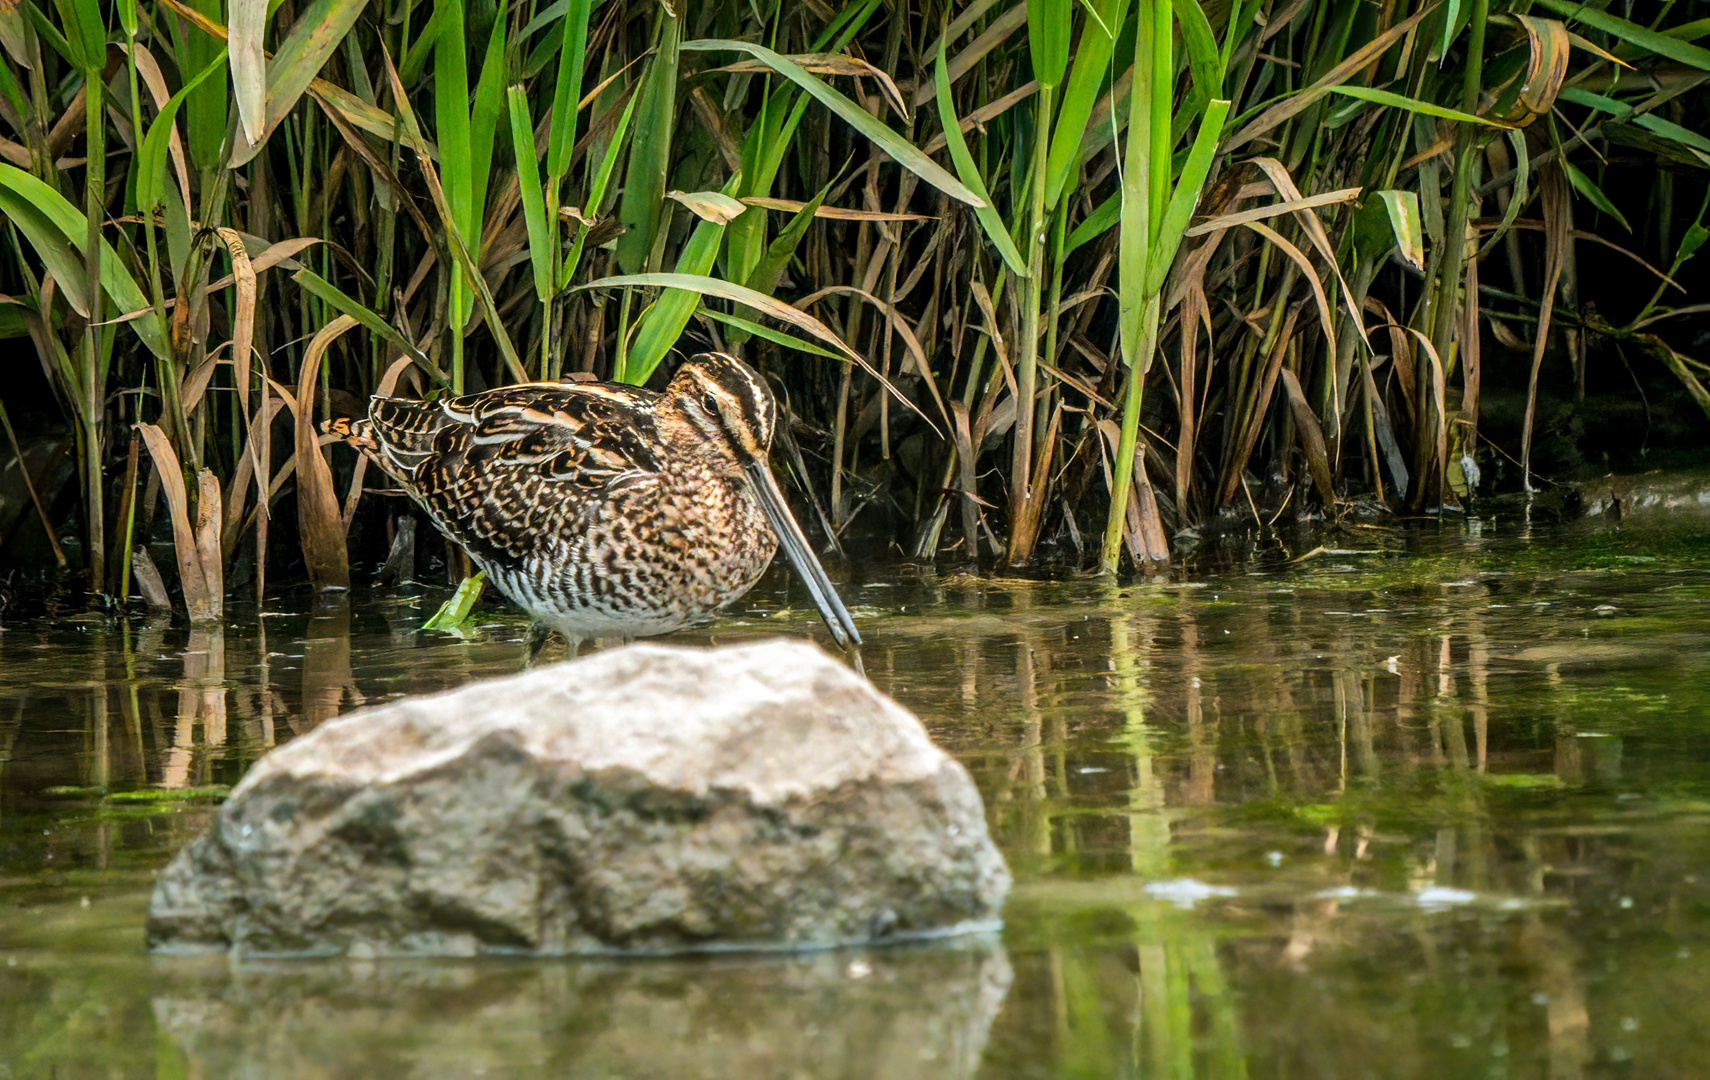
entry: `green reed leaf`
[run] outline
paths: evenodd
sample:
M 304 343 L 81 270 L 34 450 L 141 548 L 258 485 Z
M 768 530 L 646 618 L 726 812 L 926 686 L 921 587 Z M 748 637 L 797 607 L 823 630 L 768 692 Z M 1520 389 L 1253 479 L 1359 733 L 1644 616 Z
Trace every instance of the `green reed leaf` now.
M 562 24 L 562 35 L 559 50 L 560 61 L 552 106 L 548 148 L 548 175 L 559 178 L 566 174 L 575 140 L 576 122 L 585 58 L 588 22 L 592 5 L 591 0 L 575 0 L 567 5 Z
M 1019 278 L 1031 277 L 1027 261 L 1015 245 L 1007 227 L 993 205 L 973 157 L 961 133 L 959 121 L 954 112 L 945 53 L 942 47 L 936 59 L 934 73 L 936 92 L 935 97 L 942 127 L 954 166 L 968 188 L 976 197 L 975 213 L 979 222 L 1006 265 Z
M 1086 126 L 1109 78 L 1111 58 L 1128 12 L 1129 0 L 1102 0 L 1089 7 L 1083 21 L 1081 35 L 1051 138 L 1047 161 L 1045 206 L 1057 207 L 1070 173 L 1076 166 L 1085 150 L 1084 141 Z M 938 94 L 942 100 L 946 90 L 940 84 Z
M 1700 70 L 1710 71 L 1710 50 L 1672 36 L 1651 30 L 1620 17 L 1582 3 L 1563 0 L 1538 0 L 1539 5 L 1557 13 L 1565 19 L 1599 30 L 1634 46 Z
M 75 66 L 85 73 L 101 71 L 105 67 L 106 31 L 100 0 L 56 0 L 56 6 L 60 14 L 70 57 Z
M 479 571 L 461 582 L 451 598 L 444 602 L 434 615 L 423 623 L 421 629 L 426 630 L 456 632 L 467 622 L 475 605 L 484 590 L 485 576 L 484 571 Z
M 614 128 L 602 159 L 594 173 L 583 214 L 592 219 L 598 218 L 605 210 L 606 193 L 616 170 L 616 164 L 639 99 L 632 95 Z M 579 229 L 571 250 L 560 266 L 556 286 L 560 292 L 567 287 L 579 264 L 584 248 L 588 230 L 584 227 Z
M 87 249 L 88 219 L 59 192 L 36 177 L 8 164 L 0 164 L 0 208 L 45 260 L 51 258 L 63 264 L 54 268 L 55 277 L 69 288 L 82 288 L 86 314 L 92 294 L 83 267 Z M 121 315 L 150 309 L 150 302 L 111 245 L 102 239 L 100 285 Z M 151 312 L 128 321 L 137 335 L 155 356 L 168 360 L 172 354 L 160 325 Z M 66 243 L 77 254 L 75 273 L 61 260 Z
M 227 49 L 230 62 L 234 99 L 244 137 L 254 146 L 263 142 L 265 132 L 266 62 L 263 50 L 263 43 L 268 5 L 267 0 L 229 0 Z
M 544 303 L 552 296 L 552 261 L 556 251 L 557 230 L 547 218 L 532 123 L 525 91 L 519 84 L 508 89 L 510 128 L 524 218 L 528 236 L 530 260 L 537 297 Z
M 1034 76 L 1043 88 L 1054 89 L 1062 82 L 1068 63 L 1070 38 L 1072 30 L 1072 0 L 1026 0 L 1026 8 L 1029 50 Z
M 676 89 L 678 79 L 681 20 L 667 11 L 662 12 L 658 49 L 648 68 L 638 108 L 638 127 L 632 139 L 626 177 L 618 214 L 627 231 L 618 240 L 616 250 L 618 266 L 628 273 L 642 269 L 652 250 L 660 216 L 675 129 Z
M 1064 257 L 1086 243 L 1102 235 L 1117 224 L 1120 220 L 1121 202 L 1121 192 L 1115 192 L 1108 196 L 1069 233 L 1065 241 Z
M 174 123 L 181 106 L 197 87 L 216 73 L 224 71 L 228 53 L 221 49 L 212 61 L 185 84 L 161 109 L 147 130 L 137 160 L 136 193 L 138 208 L 151 213 L 161 202 L 167 167 L 167 154 Z
M 1579 169 L 1564 156 L 1558 159 L 1571 185 L 1599 209 L 1613 218 L 1628 232 L 1632 232 L 1630 224 L 1601 189 Z
M 1225 100 L 1215 100 L 1209 103 L 1162 220 L 1157 229 L 1150 250 L 1144 288 L 1148 296 L 1159 292 L 1172 265 L 1214 159 L 1232 102 Z
M 291 111 L 367 6 L 366 0 L 316 0 L 298 19 L 267 65 L 266 121 L 262 144 L 239 137 L 230 164 L 234 167 L 247 163 L 259 152 L 267 137 Z
M 475 91 L 470 116 L 471 222 L 472 250 L 478 253 L 483 240 L 481 231 L 491 173 L 494 148 L 504 111 L 504 90 L 506 74 L 506 1 L 500 0 L 490 33 Z
M 1465 123 L 1478 124 L 1506 130 L 1513 126 L 1494 119 L 1482 117 L 1379 89 L 1350 85 L 1328 86 L 1330 93 L 1401 109 L 1414 113 Z
M 378 314 L 319 275 L 305 267 L 292 275 L 293 282 L 341 314 L 350 316 L 372 333 L 406 353 L 441 386 L 450 386 L 450 380 L 445 372 L 431 362 L 400 332 Z
M 681 49 L 692 51 L 734 51 L 746 53 L 767 67 L 789 79 L 867 137 L 900 164 L 940 191 L 976 208 L 988 202 L 935 163 L 920 150 L 897 133 L 886 127 L 859 105 L 789 59 L 762 46 L 742 41 L 707 39 L 682 43 Z
M 684 329 L 700 304 L 700 290 L 674 286 L 665 289 L 637 321 L 634 344 L 628 353 L 626 368 L 617 380 L 643 386 L 658 366 L 676 345 Z M 713 269 L 726 225 L 701 219 L 677 258 L 675 273 L 630 275 L 634 277 L 665 279 L 701 280 Z M 659 284 L 672 284 L 660 279 Z
M 744 282 L 747 287 L 767 295 L 773 295 L 779 277 L 793 255 L 830 190 L 829 183 L 795 214 L 768 247 L 761 259 L 755 265 Z
M 729 326 L 751 336 L 772 342 L 787 348 L 839 361 L 846 359 L 841 354 L 804 340 L 769 328 L 753 321 L 702 306 L 696 312 L 696 316 Z

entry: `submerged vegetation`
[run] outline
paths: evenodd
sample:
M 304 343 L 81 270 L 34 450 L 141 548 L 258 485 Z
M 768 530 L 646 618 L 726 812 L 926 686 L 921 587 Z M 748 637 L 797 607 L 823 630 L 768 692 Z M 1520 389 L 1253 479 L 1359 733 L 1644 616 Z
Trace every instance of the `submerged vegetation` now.
M 1560 401 L 1624 366 L 1648 417 L 1657 386 L 1710 416 L 1709 368 L 1691 352 L 1705 312 L 1681 274 L 1705 240 L 1710 134 L 1692 127 L 1710 98 L 1710 25 L 1697 4 L 1598 5 L 1528 0 L 1024 0 L 953 5 L 499 0 L 0 0 L 0 335 L 17 340 L 0 413 L 33 506 L 1 523 L 14 555 L 35 528 L 44 558 L 81 566 L 95 593 L 160 592 L 145 541 L 170 531 L 190 615 L 216 617 L 229 586 L 265 591 L 269 567 L 331 587 L 348 584 L 351 546 L 382 551 L 390 502 L 363 502 L 365 468 L 321 446 L 317 420 L 357 410 L 370 393 L 460 393 L 516 381 L 592 376 L 646 384 L 685 336 L 741 349 L 776 380 L 797 421 L 784 458 L 833 536 L 864 516 L 918 557 L 992 555 L 1013 566 L 1047 557 L 1106 569 L 1168 558 L 1172 534 L 1231 509 L 1337 509 L 1359 499 L 1414 513 L 1465 501 L 1509 458 L 1509 486 L 1532 486 L 1532 453 Z M 1487 440 L 1486 398 L 1508 386 L 1511 436 Z M 50 433 L 28 454 L 16 429 Z

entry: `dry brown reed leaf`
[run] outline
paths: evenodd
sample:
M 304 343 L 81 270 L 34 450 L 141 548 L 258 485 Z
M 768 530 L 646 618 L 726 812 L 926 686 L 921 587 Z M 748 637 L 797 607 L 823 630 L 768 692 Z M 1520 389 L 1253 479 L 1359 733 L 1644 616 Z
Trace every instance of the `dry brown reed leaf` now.
M 1544 353 L 1547 347 L 1558 286 L 1573 236 L 1572 209 L 1569 182 L 1562 167 L 1558 163 L 1543 170 L 1540 181 L 1546 244 L 1546 266 L 1545 283 L 1540 299 L 1539 319 L 1534 344 L 1523 425 L 1521 455 L 1523 485 L 1526 491 L 1531 492 L 1530 451 L 1534 427 L 1537 385 Z
M 1447 462 L 1447 438 L 1448 410 L 1446 396 L 1446 370 L 1445 365 L 1429 338 L 1421 332 L 1409 327 L 1409 332 L 1415 335 L 1421 343 L 1422 349 L 1430 365 L 1431 382 L 1430 386 L 1435 399 L 1435 407 L 1432 412 L 1436 422 L 1431 433 L 1435 452 L 1434 467 L 1438 475 L 1442 475 Z
M 1258 395 L 1246 416 L 1239 418 L 1241 434 L 1225 467 L 1217 491 L 1216 507 L 1220 508 L 1228 503 L 1239 485 L 1260 433 L 1264 416 L 1268 409 L 1286 352 L 1293 339 L 1294 329 L 1304 302 L 1297 302 L 1289 307 L 1261 377 Z
M 1164 531 L 1154 488 L 1147 474 L 1143 448 L 1138 448 L 1134 470 L 1134 492 L 1128 503 L 1129 518 L 1134 539 L 1131 543 L 1131 554 L 1136 548 L 1144 558 L 1136 557 L 1136 564 L 1144 566 L 1147 560 L 1156 564 L 1168 563 L 1170 556 L 1169 541 Z
M 190 521 L 188 496 L 179 459 L 164 432 L 157 426 L 145 423 L 136 425 L 152 458 L 163 493 L 167 499 L 181 584 L 189 617 L 193 621 L 219 620 L 223 612 L 223 576 L 220 558 L 220 530 L 221 512 L 218 482 L 211 471 L 203 468 L 198 478 L 197 524 L 193 529 Z
M 295 395 L 295 441 L 297 462 L 299 537 L 310 582 L 317 591 L 348 588 L 350 579 L 344 531 L 329 465 L 320 448 L 313 420 L 314 402 L 320 364 L 325 352 L 340 335 L 360 324 L 349 315 L 340 315 L 316 334 L 305 351 Z
M 722 158 L 728 171 L 734 174 L 742 169 L 741 147 L 730 131 L 723 112 L 713 103 L 704 86 L 695 86 L 688 94 L 689 103 L 704 126 L 710 139 Z
M 1320 206 L 1354 202 L 1362 188 L 1355 187 L 1336 190 L 1308 197 L 1291 198 L 1279 203 L 1239 212 L 1226 214 L 1205 220 L 1185 230 L 1184 237 L 1194 237 L 1223 230 L 1252 221 L 1259 221 Z
M 1310 209 L 1296 209 L 1295 217 L 1333 274 L 1340 287 L 1354 327 L 1362 342 L 1369 351 L 1370 343 L 1358 314 L 1360 309 L 1343 275 L 1333 247 L 1318 215 Z M 1284 166 L 1273 158 L 1261 157 L 1254 161 L 1274 186 L 1277 192 L 1285 201 L 1300 202 L 1306 201 Z M 1335 341 L 1332 335 L 1328 340 Z
M 903 340 L 916 369 L 948 426 L 954 422 L 931 374 L 930 364 L 914 330 L 894 305 L 880 300 L 869 292 L 852 286 L 830 286 L 802 298 L 795 306 L 804 310 L 827 295 L 851 295 L 866 301 L 885 315 L 891 326 Z M 893 391 L 900 398 L 900 392 Z
M 1026 25 L 1027 6 L 1024 2 L 1015 4 L 1002 15 L 988 24 L 986 30 L 947 63 L 949 82 L 953 84 L 985 56 L 1004 42 L 1016 30 Z M 917 109 L 936 98 L 935 81 L 929 70 L 922 70 L 911 104 Z M 927 64 L 931 64 L 938 53 L 921 54 Z
M 1689 367 L 1691 361 L 1677 352 L 1654 334 L 1645 334 L 1637 336 L 1641 346 L 1675 375 L 1689 395 L 1699 406 L 1706 416 L 1710 418 L 1710 391 Z
M 883 97 L 906 123 L 910 118 L 909 108 L 902 94 L 890 75 L 868 62 L 855 57 L 838 54 L 817 53 L 792 55 L 785 58 L 806 70 L 817 74 L 853 77 L 872 77 L 879 85 Z M 710 70 L 717 72 L 771 74 L 772 68 L 755 60 L 745 60 Z
M 257 294 L 256 272 L 252 266 L 243 239 L 235 230 L 228 227 L 220 227 L 216 231 L 229 252 L 237 294 L 231 343 L 236 385 L 241 407 L 246 416 L 249 410 L 249 388 Z
M 1130 493 L 1125 510 L 1123 541 L 1135 566 L 1144 568 L 1153 563 L 1167 562 L 1169 558 L 1169 544 L 1163 530 L 1155 493 L 1146 472 L 1145 443 L 1143 438 L 1136 446 Z M 1120 451 L 1121 427 L 1113 420 L 1107 418 L 1096 421 L 1099 438 L 1101 469 L 1107 489 L 1113 484 L 1112 460 Z
M 431 241 L 435 235 L 422 212 L 390 164 L 376 154 L 366 139 L 357 132 L 354 125 L 331 102 L 326 95 L 311 88 L 310 95 L 322 109 L 346 143 L 368 167 L 377 182 L 389 189 L 395 202 L 403 208 L 422 231 L 422 235 Z
M 994 308 L 989 291 L 983 282 L 976 280 L 971 283 L 971 293 L 985 320 L 985 325 L 981 328 L 989 339 L 1000 362 L 1007 367 L 1009 363 L 1006 343 L 1000 329 L 1001 325 Z
M 1314 483 L 1322 503 L 1328 510 L 1335 507 L 1332 473 L 1320 421 L 1305 396 L 1297 376 L 1285 367 L 1280 373 L 1294 418 L 1296 430 Z
M 259 499 L 262 493 L 262 484 L 257 479 L 256 463 L 265 462 L 270 444 L 270 426 L 285 402 L 273 394 L 264 385 L 262 401 L 257 403 L 257 414 L 251 419 L 245 453 L 240 455 L 226 493 L 222 550 L 223 557 L 228 563 L 234 552 L 244 524 L 247 507 L 248 486 L 254 481 Z M 263 519 L 267 516 L 267 508 L 263 504 L 259 510 Z M 265 551 L 264 545 L 260 545 L 258 536 L 258 552 Z M 258 567 L 263 557 L 258 553 Z
M 701 219 L 722 225 L 727 224 L 748 209 L 743 203 L 718 191 L 685 192 L 680 190 L 672 190 L 665 193 L 665 197 L 680 203 Z
M 1036 79 L 1030 81 L 960 118 L 958 126 L 964 134 L 982 126 L 1038 92 L 1040 87 Z M 930 156 L 944 149 L 948 142 L 947 136 L 942 131 L 923 146 L 923 151 Z
M 1257 232 L 1297 264 L 1310 287 L 1316 304 L 1325 341 L 1333 343 L 1336 339 L 1332 312 L 1321 282 L 1308 259 L 1297 247 L 1263 224 L 1256 222 L 1250 222 L 1245 226 Z
M 158 611 L 171 611 L 171 600 L 159 571 L 144 546 L 138 545 L 131 550 L 131 573 L 147 606 Z
M 1524 126 L 1549 113 L 1554 106 L 1569 69 L 1571 36 L 1561 21 L 1518 13 L 1516 17 L 1526 34 L 1529 51 L 1527 67 L 1512 110 L 1503 119 L 1517 126 Z M 1505 88 L 1496 88 L 1495 93 L 1499 93 Z
M 839 220 L 881 222 L 938 220 L 930 215 L 885 212 L 821 206 L 815 209 L 815 218 Z M 748 205 L 793 213 L 801 211 L 808 204 L 798 200 L 753 196 L 745 196 L 738 201 Z
M 1193 457 L 1195 449 L 1198 412 L 1195 392 L 1197 381 L 1197 349 L 1200 328 L 1204 326 L 1208 340 L 1215 340 L 1211 332 L 1209 307 L 1200 280 L 1191 281 L 1183 299 L 1183 310 L 1178 339 L 1178 436 L 1176 452 L 1175 496 L 1178 515 L 1185 515 L 1191 486 Z
M 968 408 L 962 401 L 952 401 L 951 406 L 954 420 L 952 432 L 957 458 L 957 471 L 963 534 L 969 559 L 978 558 L 978 533 L 980 512 L 976 498 L 975 464 L 977 456 L 977 445 L 972 432 Z
M 157 62 L 149 49 L 132 43 L 130 50 L 137 69 L 149 91 L 157 111 L 165 106 L 171 98 L 172 94 Z M 182 141 L 176 125 L 168 131 L 168 151 L 178 183 L 182 204 L 187 207 L 193 206 L 189 183 L 189 173 Z
M 1029 558 L 1037 540 L 1044 513 L 1049 503 L 1052 458 L 1057 445 L 1063 407 L 1060 401 L 1053 411 L 1031 475 L 1027 498 L 1022 501 L 1014 515 L 1009 542 L 1009 561 L 1012 566 L 1024 565 Z
M 1392 27 L 1353 53 L 1300 93 L 1292 95 L 1266 110 L 1223 143 L 1220 149 L 1224 153 L 1229 153 L 1279 126 L 1323 97 L 1331 87 L 1343 83 L 1377 59 L 1440 5 L 1434 2 Z

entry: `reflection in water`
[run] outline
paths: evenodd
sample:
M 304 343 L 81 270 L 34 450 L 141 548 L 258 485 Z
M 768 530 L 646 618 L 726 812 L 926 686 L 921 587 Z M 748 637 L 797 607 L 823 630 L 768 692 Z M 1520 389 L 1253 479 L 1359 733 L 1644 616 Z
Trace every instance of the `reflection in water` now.
M 1563 534 L 1508 540 L 1485 534 L 1382 537 L 1412 554 L 1328 557 L 1283 570 L 1192 583 L 992 580 L 905 570 L 852 589 L 873 681 L 922 715 L 936 740 L 971 768 L 1017 880 L 1001 951 L 934 950 L 630 965 L 289 967 L 231 972 L 150 966 L 139 950 L 145 876 L 200 827 L 213 797 L 263 751 L 353 707 L 515 671 L 522 625 L 505 614 L 467 640 L 415 632 L 434 604 L 379 593 L 300 612 L 248 614 L 207 632 L 165 622 L 9 625 L 0 642 L 0 1063 L 20 1072 L 16 1031 L 41 1032 L 31 1061 L 57 1063 L 63 1075 L 343 1075 L 472 1075 L 479 1069 L 610 1075 L 958 1076 L 1010 1077 L 1701 1076 L 1710 1046 L 1710 800 L 1710 558 L 1704 539 Z M 87 1024 L 97 1008 L 119 1043 L 148 1048 L 161 1030 L 184 1057 L 116 1056 L 97 1070 L 41 1047 Z M 807 612 L 727 620 L 678 641 L 815 632 Z M 757 612 L 787 606 L 778 574 L 753 598 Z M 296 1036 L 256 1040 L 276 1016 Z M 899 1064 L 925 1049 L 942 1056 L 931 1067 Z
M 205 1076 L 373 1077 L 527 1075 L 563 1077 L 881 1077 L 899 1080 L 971 1080 L 1012 974 L 997 941 L 975 938 L 946 947 L 835 951 L 802 956 L 646 962 L 348 962 L 245 965 L 233 972 L 225 963 L 158 959 L 151 966 L 153 1017 L 190 1068 Z

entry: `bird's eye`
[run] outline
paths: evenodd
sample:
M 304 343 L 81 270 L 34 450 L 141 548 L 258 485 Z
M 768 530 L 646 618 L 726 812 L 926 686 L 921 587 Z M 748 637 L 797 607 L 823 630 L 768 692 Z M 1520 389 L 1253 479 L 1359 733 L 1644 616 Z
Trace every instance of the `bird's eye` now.
M 711 415 L 717 415 L 719 411 L 717 400 L 713 394 L 709 392 L 702 397 L 702 403 L 705 410 Z

